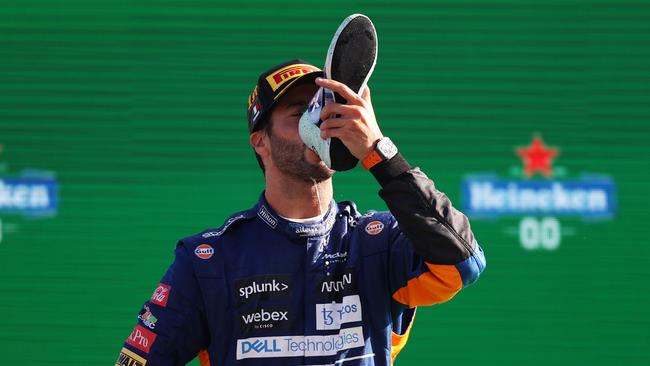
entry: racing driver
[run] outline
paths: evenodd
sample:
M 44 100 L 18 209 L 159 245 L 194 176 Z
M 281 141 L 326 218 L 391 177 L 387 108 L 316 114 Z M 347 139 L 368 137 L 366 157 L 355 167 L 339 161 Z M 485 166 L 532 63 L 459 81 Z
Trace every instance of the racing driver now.
M 391 141 L 383 135 L 375 119 L 368 87 L 357 94 L 342 83 L 324 78 L 320 69 L 299 60 L 292 60 L 274 67 L 261 75 L 249 99 L 248 122 L 250 141 L 264 173 L 265 188 L 253 208 L 231 215 L 220 228 L 206 230 L 178 241 L 173 262 L 138 315 L 137 324 L 124 343 L 116 365 L 184 365 L 197 357 L 202 365 L 342 365 L 390 365 L 406 343 L 418 307 L 447 301 L 463 288 L 474 282 L 485 267 L 485 258 L 466 218 L 421 170 L 410 166 Z M 374 177 L 389 211 L 360 213 L 354 203 L 347 201 L 337 203 L 333 200 L 332 171 L 301 140 L 298 129 L 299 118 L 319 87 L 330 89 L 346 99 L 348 104 L 331 103 L 321 111 L 321 135 L 323 139 L 338 138 Z

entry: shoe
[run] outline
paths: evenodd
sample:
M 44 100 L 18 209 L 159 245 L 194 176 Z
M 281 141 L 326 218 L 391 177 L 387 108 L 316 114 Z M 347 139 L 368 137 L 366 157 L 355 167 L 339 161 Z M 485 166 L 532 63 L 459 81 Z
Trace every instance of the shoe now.
M 353 14 L 345 19 L 336 31 L 328 49 L 324 70 L 325 78 L 336 80 L 346 85 L 356 93 L 360 93 L 365 86 L 373 71 L 377 60 L 377 49 L 378 43 L 375 28 L 369 18 L 361 14 Z M 301 117 L 299 127 L 300 136 L 307 146 L 316 151 L 328 167 L 337 171 L 345 171 L 353 168 L 358 164 L 358 159 L 354 157 L 340 139 L 334 138 L 324 140 L 320 138 L 320 131 L 319 127 L 322 122 L 319 117 L 321 108 L 332 102 L 345 104 L 346 100 L 341 96 L 327 89 L 320 88 L 309 104 L 307 111 Z
M 341 82 L 357 93 L 361 93 L 372 73 L 376 64 L 378 43 L 375 29 L 373 24 L 369 18 L 361 14 L 353 14 L 345 19 L 339 27 L 334 36 L 328 50 L 324 70 L 325 77 Z M 334 92 L 334 101 L 346 105 L 345 99 Z

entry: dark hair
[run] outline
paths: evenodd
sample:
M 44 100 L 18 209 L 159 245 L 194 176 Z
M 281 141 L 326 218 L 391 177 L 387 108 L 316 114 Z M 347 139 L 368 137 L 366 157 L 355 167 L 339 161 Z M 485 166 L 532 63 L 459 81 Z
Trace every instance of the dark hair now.
M 261 131 L 265 134 L 269 136 L 271 135 L 272 124 L 271 121 L 271 114 L 269 110 L 269 113 L 265 113 L 258 122 L 255 131 Z M 255 152 L 254 150 L 257 161 L 264 175 L 265 173 L 265 167 L 262 160 L 260 155 Z

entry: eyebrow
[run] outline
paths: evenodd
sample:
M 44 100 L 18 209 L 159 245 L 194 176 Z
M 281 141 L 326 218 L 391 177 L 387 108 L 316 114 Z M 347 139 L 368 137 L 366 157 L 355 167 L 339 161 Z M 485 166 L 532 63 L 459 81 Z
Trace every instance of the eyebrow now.
M 289 109 L 295 107 L 302 107 L 308 104 L 307 103 L 306 101 L 295 101 L 297 102 L 293 102 L 289 104 L 288 104 L 286 108 Z

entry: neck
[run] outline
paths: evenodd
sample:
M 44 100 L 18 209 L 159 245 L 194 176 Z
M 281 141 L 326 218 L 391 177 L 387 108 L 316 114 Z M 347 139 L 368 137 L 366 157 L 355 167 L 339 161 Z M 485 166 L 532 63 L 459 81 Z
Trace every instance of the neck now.
M 333 196 L 332 180 L 331 178 L 321 182 L 317 183 L 313 181 L 306 181 L 280 174 L 268 174 L 272 172 L 267 172 L 266 183 L 265 197 L 270 206 L 281 216 L 288 218 L 299 219 L 309 218 L 317 216 L 326 212 Z

